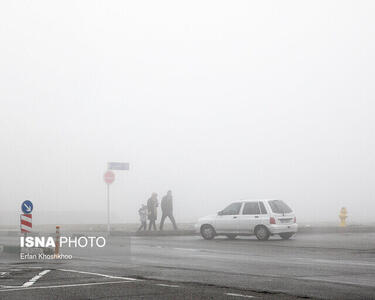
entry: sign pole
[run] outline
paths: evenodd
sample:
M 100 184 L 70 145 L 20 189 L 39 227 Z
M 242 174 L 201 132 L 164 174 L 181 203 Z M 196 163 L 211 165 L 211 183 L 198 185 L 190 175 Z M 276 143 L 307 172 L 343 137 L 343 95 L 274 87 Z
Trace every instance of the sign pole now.
M 107 228 L 108 236 L 110 233 L 110 205 L 109 190 L 109 186 L 115 179 L 115 175 L 111 170 L 107 170 L 104 174 L 104 180 L 107 186 L 106 196 L 107 198 Z
M 104 180 L 107 185 L 107 189 L 106 193 L 107 199 L 107 230 L 109 236 L 110 234 L 110 204 L 109 189 L 109 185 L 113 183 L 115 179 L 115 173 L 111 170 L 129 170 L 129 163 L 117 162 L 109 162 L 108 165 L 108 169 L 104 174 Z
M 109 189 L 109 185 L 107 182 L 107 231 L 109 235 L 110 233 L 110 206 Z

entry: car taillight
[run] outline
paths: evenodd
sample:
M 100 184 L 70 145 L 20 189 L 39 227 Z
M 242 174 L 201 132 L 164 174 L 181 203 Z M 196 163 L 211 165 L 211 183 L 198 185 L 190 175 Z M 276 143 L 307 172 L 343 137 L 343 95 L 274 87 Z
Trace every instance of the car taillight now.
M 296 217 L 294 217 L 294 223 L 296 223 Z
M 275 218 L 274 217 L 270 217 L 270 224 L 276 224 Z

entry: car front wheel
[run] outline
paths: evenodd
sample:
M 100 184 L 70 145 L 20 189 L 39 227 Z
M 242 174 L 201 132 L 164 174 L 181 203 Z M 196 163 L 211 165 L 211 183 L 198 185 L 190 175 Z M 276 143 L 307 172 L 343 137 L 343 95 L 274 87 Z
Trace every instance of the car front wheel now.
M 204 239 L 208 240 L 212 240 L 215 236 L 216 234 L 214 228 L 210 225 L 203 225 L 201 228 L 201 235 Z
M 268 230 L 265 226 L 259 226 L 255 228 L 255 234 L 258 240 L 265 241 L 269 239 L 270 234 Z

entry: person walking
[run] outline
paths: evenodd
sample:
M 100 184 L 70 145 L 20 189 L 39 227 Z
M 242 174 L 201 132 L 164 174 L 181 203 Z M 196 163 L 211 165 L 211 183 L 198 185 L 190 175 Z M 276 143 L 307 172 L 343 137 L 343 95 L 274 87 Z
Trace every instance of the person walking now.
M 137 230 L 138 232 L 142 230 L 142 229 L 145 230 L 147 229 L 147 217 L 148 213 L 147 206 L 143 204 L 142 204 L 141 208 L 138 211 L 138 212 L 140 219 L 141 224 L 138 230 Z
M 169 217 L 173 225 L 175 231 L 176 229 L 177 231 L 177 227 L 173 214 L 173 203 L 172 192 L 169 190 L 165 196 L 163 197 L 161 202 L 162 216 L 160 224 L 160 229 L 162 232 L 164 224 L 166 218 Z
M 151 230 L 151 227 L 153 227 L 155 231 L 156 229 L 156 223 L 155 223 L 157 219 L 157 210 L 158 204 L 157 193 L 152 193 L 152 195 L 148 200 L 147 205 L 148 213 L 149 225 L 148 230 Z

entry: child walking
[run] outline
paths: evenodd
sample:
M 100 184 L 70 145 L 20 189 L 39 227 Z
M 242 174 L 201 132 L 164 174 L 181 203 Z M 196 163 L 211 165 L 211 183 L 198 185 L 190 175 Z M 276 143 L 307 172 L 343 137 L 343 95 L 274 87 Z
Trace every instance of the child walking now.
M 141 231 L 143 227 L 143 230 L 146 230 L 147 226 L 147 220 L 148 212 L 147 207 L 146 205 L 142 205 L 138 212 L 140 219 L 141 225 L 137 231 Z

